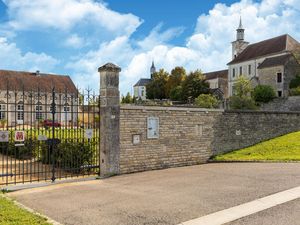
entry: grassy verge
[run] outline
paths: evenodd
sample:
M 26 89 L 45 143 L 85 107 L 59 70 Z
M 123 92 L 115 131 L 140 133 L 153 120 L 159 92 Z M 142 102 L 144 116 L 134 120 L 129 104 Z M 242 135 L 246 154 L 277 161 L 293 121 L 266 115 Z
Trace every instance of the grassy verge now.
M 220 161 L 300 161 L 300 132 L 295 132 L 264 142 L 258 144 L 250 147 L 228 153 L 221 155 L 215 156 L 213 160 Z
M 45 218 L 42 217 L 29 212 L 19 207 L 12 201 L 6 198 L 1 194 L 0 195 L 0 225 L 50 225 L 50 223 L 47 223 Z

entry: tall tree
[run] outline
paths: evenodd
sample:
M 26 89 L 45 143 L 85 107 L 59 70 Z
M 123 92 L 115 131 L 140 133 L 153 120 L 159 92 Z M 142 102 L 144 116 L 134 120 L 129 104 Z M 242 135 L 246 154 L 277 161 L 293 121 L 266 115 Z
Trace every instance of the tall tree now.
M 251 83 L 251 81 L 249 79 L 242 75 L 237 78 L 235 83 L 234 86 L 234 95 L 240 97 L 245 97 L 250 96 L 251 92 L 253 89 Z
M 200 70 L 195 70 L 197 71 L 190 72 L 189 74 L 183 82 L 182 86 L 183 94 L 183 99 L 186 100 L 190 98 L 193 100 L 199 96 L 201 94 L 208 94 L 209 92 L 209 84 L 205 81 L 205 77 L 204 76 Z
M 165 71 L 162 69 L 158 72 L 154 73 L 153 78 L 151 82 L 147 84 L 146 89 L 146 94 L 148 99 L 163 99 L 167 98 L 166 91 L 166 86 L 169 76 L 169 74 Z
M 177 88 L 177 90 L 179 85 L 180 87 L 182 83 L 186 78 L 186 70 L 182 67 L 176 67 L 172 70 L 166 85 L 166 94 L 168 98 L 170 98 L 171 90 Z

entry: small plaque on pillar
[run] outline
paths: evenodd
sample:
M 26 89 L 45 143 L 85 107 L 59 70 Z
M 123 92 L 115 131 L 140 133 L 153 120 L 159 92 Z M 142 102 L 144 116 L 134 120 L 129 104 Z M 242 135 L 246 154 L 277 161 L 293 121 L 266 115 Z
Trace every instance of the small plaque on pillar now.
M 139 134 L 134 134 L 132 140 L 134 145 L 140 144 L 141 140 L 141 135 Z

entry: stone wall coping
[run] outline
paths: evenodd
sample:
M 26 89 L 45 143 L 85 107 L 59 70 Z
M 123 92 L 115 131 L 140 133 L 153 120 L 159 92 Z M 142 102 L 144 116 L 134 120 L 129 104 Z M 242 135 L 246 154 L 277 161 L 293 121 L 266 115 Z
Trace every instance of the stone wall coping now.
M 192 112 L 190 111 L 197 112 L 224 112 L 224 110 L 222 109 L 212 109 L 187 107 L 176 107 L 152 106 L 143 106 L 125 105 L 121 105 L 121 110 L 136 110 L 161 111 L 187 111 Z
M 300 114 L 300 111 L 264 111 L 248 110 L 225 110 L 224 113 L 241 113 L 258 114 Z

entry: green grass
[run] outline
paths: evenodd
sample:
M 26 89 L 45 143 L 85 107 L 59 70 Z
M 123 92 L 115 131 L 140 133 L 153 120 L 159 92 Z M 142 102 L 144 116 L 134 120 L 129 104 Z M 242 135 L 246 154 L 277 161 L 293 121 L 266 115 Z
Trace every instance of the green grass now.
M 1 195 L 0 193 L 0 225 L 48 225 L 51 223 L 46 222 L 46 218 L 33 214 L 17 206 L 13 201 L 9 200 Z
M 263 142 L 250 147 L 224 154 L 220 155 L 214 157 L 214 160 L 219 161 L 300 161 L 300 132 L 293 133 L 269 140 L 270 141 Z

